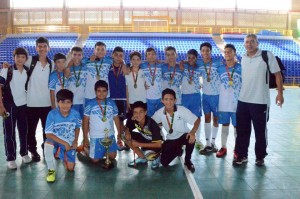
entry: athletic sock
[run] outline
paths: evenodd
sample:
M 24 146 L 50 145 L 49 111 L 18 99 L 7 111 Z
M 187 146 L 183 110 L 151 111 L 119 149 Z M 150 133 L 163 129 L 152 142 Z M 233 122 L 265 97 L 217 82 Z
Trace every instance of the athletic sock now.
M 221 143 L 223 148 L 226 148 L 226 145 L 229 133 L 229 126 L 224 126 L 223 124 L 221 131 Z
M 55 165 L 54 160 L 53 151 L 54 147 L 53 145 L 46 143 L 45 142 L 44 149 L 45 161 L 46 161 L 48 169 L 50 170 L 54 170 L 54 163 Z
M 204 127 L 206 140 L 206 146 L 211 146 L 211 124 L 209 123 L 205 123 Z
M 212 144 L 215 144 L 215 140 L 218 132 L 218 127 L 214 127 L 213 125 L 212 130 Z

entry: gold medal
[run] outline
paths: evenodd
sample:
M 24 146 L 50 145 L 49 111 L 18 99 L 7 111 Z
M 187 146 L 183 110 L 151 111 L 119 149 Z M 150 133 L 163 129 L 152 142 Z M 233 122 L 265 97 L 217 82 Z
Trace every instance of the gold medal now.
M 135 82 L 134 86 L 135 90 L 137 88 L 137 84 Z
M 232 86 L 233 86 L 233 81 L 231 80 L 229 80 L 229 85 Z
M 97 75 L 96 78 L 98 80 L 100 80 L 100 75 Z
M 211 79 L 208 75 L 207 80 L 208 83 L 209 81 L 210 83 Z
M 107 120 L 106 116 L 105 118 L 104 116 L 102 119 L 103 122 L 106 122 Z
M 189 81 L 190 86 L 192 83 L 192 81 Z
M 79 82 L 76 82 L 76 87 L 79 87 L 80 86 Z
M 170 129 L 169 132 L 171 135 L 173 133 L 173 129 Z
M 170 85 L 173 85 L 173 79 L 170 80 Z
M 153 87 L 154 85 L 154 79 L 152 79 L 151 84 Z

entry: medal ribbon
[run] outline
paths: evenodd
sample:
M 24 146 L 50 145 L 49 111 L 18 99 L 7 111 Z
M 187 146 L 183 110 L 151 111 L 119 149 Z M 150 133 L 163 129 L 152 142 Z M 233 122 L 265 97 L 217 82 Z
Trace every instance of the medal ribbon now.
M 172 74 L 170 74 L 170 80 L 171 82 L 174 78 L 176 70 L 176 64 L 174 67 L 174 70 Z M 171 66 L 169 65 L 168 65 L 168 69 L 169 71 Z
M 64 80 L 65 82 L 64 76 L 64 72 L 62 78 L 63 78 L 61 81 L 61 77 L 60 74 L 57 70 L 56 73 L 57 71 L 57 76 L 59 81 L 61 85 L 61 89 L 64 89 Z
M 171 130 L 173 126 L 174 116 L 174 112 L 172 115 L 171 124 L 167 115 L 167 114 L 166 112 L 166 117 L 169 128 Z
M 98 68 L 96 63 L 95 65 L 97 73 L 97 76 L 100 76 L 100 70 L 101 70 L 104 58 L 102 58 L 101 63 L 99 67 Z
M 132 69 L 132 75 L 134 83 L 134 85 L 137 85 L 138 73 L 139 69 L 136 74 L 136 79 L 134 76 L 134 71 Z
M 103 117 L 101 118 L 106 118 L 106 111 L 107 105 L 107 101 L 105 98 L 105 106 L 104 111 L 100 103 L 100 101 L 101 100 L 97 101 L 99 106 L 102 113 L 102 115 Z
M 191 74 L 190 71 L 190 66 L 188 66 L 189 79 L 191 83 L 192 82 L 195 68 L 194 66 Z
M 150 65 L 148 62 L 148 66 L 150 74 L 150 75 L 152 78 L 152 82 L 150 83 L 154 83 L 156 72 L 156 68 L 157 70 L 156 62 L 155 65 L 154 71 L 152 74 L 152 70 Z
M 73 68 L 73 72 L 76 80 L 76 87 L 79 86 L 78 84 L 80 80 L 80 76 L 82 68 L 82 64 L 81 63 L 79 70 L 78 75 L 76 75 L 75 66 L 71 67 Z
M 212 65 L 212 59 L 210 62 L 209 71 L 207 70 L 206 66 L 207 65 L 203 62 L 206 73 L 209 78 L 210 76 Z
M 121 69 L 121 65 L 120 67 L 115 67 L 113 64 L 113 69 L 114 75 L 116 78 L 116 83 L 118 81 L 118 77 L 120 73 Z M 114 69 L 117 68 L 117 70 Z
M 229 81 L 233 81 L 233 76 L 235 71 L 235 67 L 234 66 L 231 74 L 230 76 L 229 68 L 226 64 L 226 70 L 228 75 Z

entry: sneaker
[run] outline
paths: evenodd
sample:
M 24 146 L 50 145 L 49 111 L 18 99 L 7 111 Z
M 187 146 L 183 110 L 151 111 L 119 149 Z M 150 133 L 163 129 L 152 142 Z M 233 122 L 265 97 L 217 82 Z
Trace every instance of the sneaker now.
M 256 163 L 255 164 L 260 167 L 260 166 L 264 166 L 264 159 L 256 159 Z
M 8 161 L 7 165 L 9 169 L 13 170 L 17 169 L 17 165 L 15 161 Z
M 47 178 L 47 182 L 54 182 L 55 180 L 55 170 L 48 170 L 48 174 L 46 180 Z
M 204 155 L 210 152 L 212 152 L 213 148 L 211 146 L 207 146 L 203 148 L 204 149 L 199 150 L 200 154 L 203 154 Z
M 244 158 L 237 158 L 233 160 L 233 165 L 242 165 L 244 163 L 248 162 L 248 160 L 245 156 Z
M 215 144 L 212 143 L 211 146 L 212 150 L 214 153 L 218 152 L 218 149 Z
M 195 168 L 192 162 L 190 161 L 185 161 L 184 165 L 185 163 L 185 167 L 186 165 L 188 169 L 193 173 L 195 172 Z
M 153 169 L 157 169 L 159 167 L 160 161 L 160 157 L 157 157 L 156 159 L 152 161 L 151 168 Z
M 41 160 L 40 155 L 36 152 L 31 152 L 32 161 L 35 162 L 39 162 Z
M 145 158 L 139 158 L 138 156 L 138 158 L 128 163 L 129 168 L 130 167 L 132 167 L 142 164 L 147 164 L 147 159 Z
M 22 161 L 27 164 L 31 162 L 33 160 L 27 155 L 23 156 L 22 157 Z
M 222 147 L 216 154 L 216 157 L 220 157 L 218 158 L 225 156 L 227 153 L 227 149 Z
M 195 144 L 195 148 L 199 150 L 203 148 L 204 145 L 203 144 L 201 141 L 197 141 Z

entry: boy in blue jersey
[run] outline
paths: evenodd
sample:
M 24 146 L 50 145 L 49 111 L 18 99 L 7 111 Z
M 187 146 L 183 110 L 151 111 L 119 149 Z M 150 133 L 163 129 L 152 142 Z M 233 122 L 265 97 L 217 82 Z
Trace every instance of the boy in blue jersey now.
M 171 89 L 175 91 L 177 100 L 176 104 L 181 104 L 181 85 L 182 81 L 183 73 L 179 66 L 176 62 L 177 55 L 175 47 L 169 46 L 165 48 L 165 52 L 166 58 L 167 63 L 162 65 L 162 89 L 170 88 Z
M 220 64 L 219 61 L 213 61 L 211 57 L 212 47 L 210 43 L 205 42 L 200 45 L 201 56 L 203 60 L 196 63 L 199 65 L 202 72 L 203 82 L 203 87 L 202 104 L 203 110 L 205 117 L 205 123 L 204 128 L 206 140 L 206 146 L 200 150 L 200 154 L 206 154 L 212 152 L 217 152 L 217 148 L 215 144 L 216 137 L 218 132 L 218 115 L 219 93 L 220 81 L 217 69 Z M 211 119 L 212 117 L 211 112 L 213 115 L 213 126 L 211 126 Z
M 74 96 L 72 92 L 66 89 L 62 89 L 58 91 L 56 96 L 57 100 L 58 108 L 54 109 L 50 111 L 47 117 L 46 125 L 46 129 L 45 133 L 47 138 L 45 142 L 44 149 L 45 158 L 48 168 L 47 182 L 55 182 L 55 166 L 53 154 L 54 152 L 54 147 L 60 147 L 59 158 L 64 161 L 65 166 L 68 171 L 74 171 L 75 163 L 75 156 L 80 128 L 81 126 L 81 119 L 79 114 L 75 109 L 71 109 Z
M 101 145 L 101 141 L 107 134 L 112 141 L 112 143 L 108 150 L 110 159 L 115 159 L 117 154 L 117 146 L 114 134 L 114 122 L 117 128 L 118 140 L 120 139 L 120 121 L 118 115 L 118 110 L 116 105 L 114 101 L 107 97 L 108 93 L 108 84 L 104 80 L 100 80 L 95 83 L 94 89 L 96 94 L 96 98 L 87 102 L 84 113 L 83 124 L 83 130 L 84 138 L 83 142 L 85 147 L 86 148 L 90 147 L 87 155 L 88 155 L 93 163 L 98 163 L 104 156 L 106 152 L 105 147 Z M 88 137 L 90 137 L 90 142 L 88 138 Z
M 158 63 L 157 62 L 156 57 L 156 53 L 155 49 L 150 47 L 146 49 L 146 57 L 147 61 L 141 64 L 141 69 L 143 70 L 145 78 L 146 85 L 147 115 L 151 117 L 155 112 L 163 106 L 161 102 L 162 82 L 162 65 L 164 64 Z
M 241 87 L 242 82 L 241 73 L 241 65 L 235 61 L 236 51 L 234 45 L 230 44 L 225 44 L 224 52 L 226 63 L 222 65 L 218 68 L 218 72 L 220 77 L 221 83 L 220 87 L 219 108 L 219 123 L 222 124 L 221 137 L 222 148 L 216 153 L 216 157 L 222 157 L 227 154 L 227 149 L 226 144 L 229 133 L 229 129 L 230 119 L 234 128 L 234 134 L 236 138 L 236 113 L 238 98 Z
M 184 67 L 182 85 L 181 89 L 182 91 L 182 105 L 187 108 L 195 115 L 201 120 L 202 112 L 202 106 L 200 89 L 201 89 L 200 81 L 200 77 L 202 74 L 200 68 L 196 63 L 198 55 L 198 52 L 194 49 L 190 49 L 187 53 L 187 62 L 185 62 Z M 200 126 L 198 129 L 195 146 L 199 149 L 202 147 L 202 143 L 200 141 Z
M 67 82 L 64 74 L 64 70 L 66 65 L 66 56 L 60 53 L 58 53 L 54 55 L 54 61 L 56 70 L 51 73 L 49 79 L 49 86 L 51 102 L 51 108 L 54 109 L 56 108 L 56 101 L 55 97 L 58 91 L 62 89 L 67 88 Z
M 119 121 L 121 133 L 122 135 L 125 129 L 123 122 L 126 118 L 127 105 L 126 88 L 126 81 L 124 72 L 124 68 L 128 68 L 123 64 L 124 56 L 124 51 L 122 47 L 116 46 L 118 47 L 115 47 L 112 54 L 113 62 L 111 66 L 111 68 L 108 75 L 109 84 L 110 98 L 114 101 L 116 105 L 118 110 L 118 114 L 120 122 Z M 122 137 L 118 137 L 118 143 L 120 150 L 124 149 L 128 150 L 130 148 L 124 148 L 121 140 L 120 138 Z
M 87 79 L 87 72 L 86 61 L 88 60 L 83 60 L 83 52 L 82 48 L 78 47 L 73 47 L 71 50 L 71 59 L 66 70 L 68 74 L 69 77 L 68 82 L 68 89 L 72 91 L 74 93 L 74 97 L 73 104 L 72 108 L 76 110 L 80 113 L 81 118 L 83 118 L 84 108 L 84 95 L 86 87 Z

